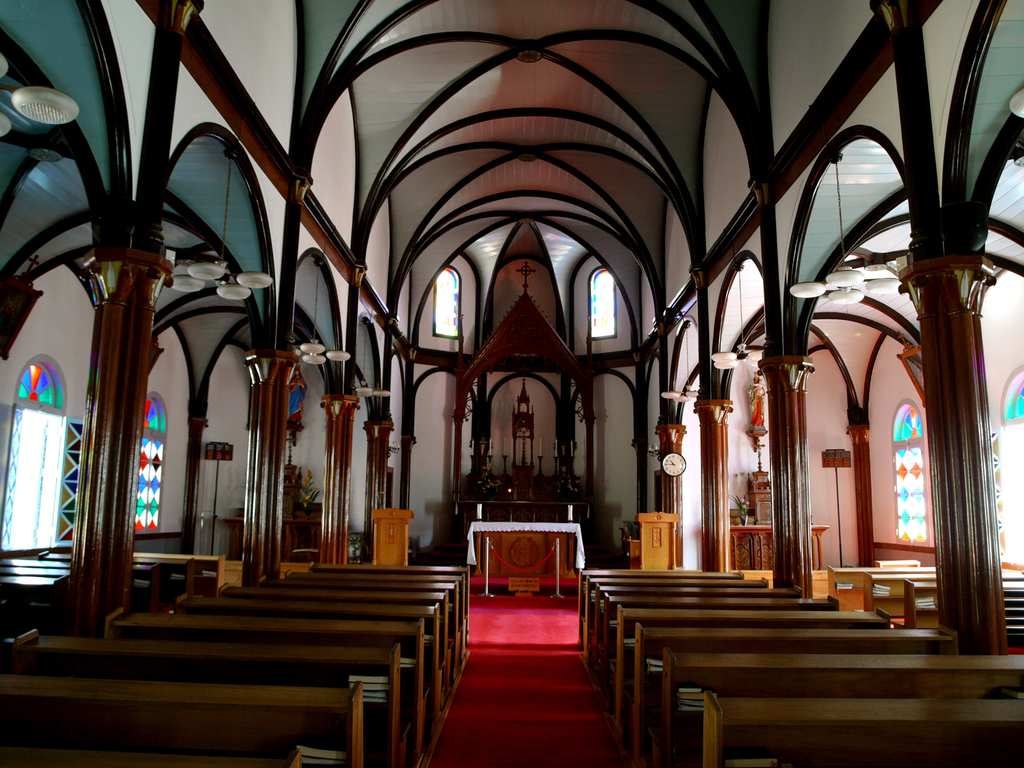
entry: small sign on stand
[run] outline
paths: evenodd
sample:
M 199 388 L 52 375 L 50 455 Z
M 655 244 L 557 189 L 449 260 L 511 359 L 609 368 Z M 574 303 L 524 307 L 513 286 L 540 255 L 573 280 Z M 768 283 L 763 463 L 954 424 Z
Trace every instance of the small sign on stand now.
M 840 491 L 838 477 L 838 468 L 850 468 L 852 465 L 851 452 L 843 449 L 829 449 L 822 452 L 823 468 L 834 468 L 835 472 L 837 503 L 837 524 L 839 543 L 839 547 L 840 567 L 843 567 L 842 536 L 841 521 Z
M 532 596 L 532 593 L 540 591 L 540 577 L 509 577 L 508 583 L 509 591 L 514 592 L 517 597 L 527 597 Z
M 210 554 L 213 556 L 215 532 L 217 516 L 217 501 L 219 481 L 219 470 L 221 461 L 232 461 L 233 457 L 233 444 L 220 442 L 211 442 L 206 444 L 206 460 L 211 460 L 216 461 L 215 485 L 212 516 L 211 523 L 211 533 Z

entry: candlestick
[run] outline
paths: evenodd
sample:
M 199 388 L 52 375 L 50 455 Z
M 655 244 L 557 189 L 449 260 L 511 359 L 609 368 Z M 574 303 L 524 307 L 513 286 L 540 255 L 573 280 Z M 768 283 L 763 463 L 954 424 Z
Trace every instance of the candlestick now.
M 477 513 L 477 520 L 481 520 L 482 518 L 482 504 L 478 502 L 476 511 Z

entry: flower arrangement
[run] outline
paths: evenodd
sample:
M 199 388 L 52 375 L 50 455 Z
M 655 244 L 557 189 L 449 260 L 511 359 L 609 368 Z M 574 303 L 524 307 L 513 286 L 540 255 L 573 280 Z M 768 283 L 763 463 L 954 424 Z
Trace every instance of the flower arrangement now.
M 308 514 L 312 511 L 312 507 L 320 497 L 321 491 L 314 485 L 313 478 L 313 473 L 311 469 L 307 469 L 305 477 L 303 479 L 298 500 L 300 507 Z
M 478 484 L 481 492 L 489 496 L 496 494 L 502 482 L 489 470 L 484 470 L 481 474 L 479 478 Z
M 743 487 L 746 473 L 737 473 L 732 476 L 737 479 L 741 493 L 737 495 L 730 495 L 730 500 L 734 506 L 738 508 L 740 512 L 740 517 L 744 518 L 750 515 L 749 503 L 746 497 L 743 493 Z
M 563 468 L 558 477 L 557 491 L 560 496 L 567 497 L 575 495 L 578 491 L 578 482 L 575 477 L 571 475 Z

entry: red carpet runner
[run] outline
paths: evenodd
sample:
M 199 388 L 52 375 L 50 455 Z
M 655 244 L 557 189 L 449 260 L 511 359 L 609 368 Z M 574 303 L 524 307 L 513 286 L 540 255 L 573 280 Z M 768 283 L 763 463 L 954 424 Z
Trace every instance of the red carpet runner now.
M 429 768 L 565 768 L 582 764 L 592 768 L 623 768 L 618 749 L 592 690 L 577 650 L 576 600 L 574 595 L 560 600 L 542 596 L 527 598 L 504 597 L 486 598 L 473 595 L 471 602 L 469 642 L 471 654 L 431 760 Z M 572 581 L 562 585 L 562 592 L 575 587 Z

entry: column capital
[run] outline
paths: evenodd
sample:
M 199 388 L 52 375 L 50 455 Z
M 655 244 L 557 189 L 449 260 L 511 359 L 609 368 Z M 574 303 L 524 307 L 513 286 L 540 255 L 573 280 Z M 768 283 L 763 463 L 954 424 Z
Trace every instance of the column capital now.
M 908 0 L 871 0 L 871 8 L 874 13 L 881 15 L 890 33 L 897 32 L 910 26 L 910 18 Z
M 686 426 L 678 424 L 658 424 L 654 429 L 660 440 L 660 447 L 662 455 L 673 451 L 677 452 L 681 450 L 682 445 L 686 432 Z
M 759 364 L 759 368 L 770 382 L 783 385 L 787 390 L 805 392 L 807 376 L 815 370 L 812 358 L 808 357 L 792 356 L 778 356 L 762 359 Z
M 941 312 L 963 312 L 980 313 L 985 294 L 988 288 L 995 285 L 995 267 L 989 259 L 979 255 L 952 255 L 939 258 L 916 261 L 900 272 L 899 278 L 903 283 L 903 290 L 909 295 L 917 310 L 919 319 L 934 316 Z
M 191 21 L 203 10 L 204 4 L 203 0 L 170 0 L 167 24 L 168 31 L 184 36 Z
M 750 188 L 755 197 L 759 208 L 769 205 L 773 203 L 770 184 L 766 182 L 758 180 L 753 180 L 750 184 Z
M 288 202 L 300 205 L 303 205 L 305 196 L 312 186 L 313 181 L 308 171 L 302 168 L 294 168 L 293 175 L 289 190 Z
M 283 377 L 287 384 L 287 379 L 299 359 L 297 354 L 281 350 L 271 349 L 254 349 L 245 353 L 245 363 L 250 373 L 250 377 L 253 384 L 265 384 L 278 377 Z
M 328 422 L 344 417 L 351 419 L 354 417 L 354 412 L 360 408 L 359 402 L 360 398 L 353 395 L 335 395 L 330 394 L 322 396 L 321 405 L 325 413 L 325 416 Z
M 89 279 L 99 303 L 124 303 L 133 292 L 143 286 L 147 293 L 146 300 L 154 306 L 173 269 L 173 264 L 161 255 L 132 248 L 114 247 L 98 247 L 91 250 L 86 258 Z
M 854 445 L 864 444 L 868 444 L 870 440 L 870 424 L 851 424 L 847 426 L 847 434 L 851 436 Z
M 702 426 L 706 424 L 717 424 L 728 425 L 728 417 L 733 411 L 731 400 L 709 400 L 699 400 L 694 403 L 694 410 L 698 416 Z

